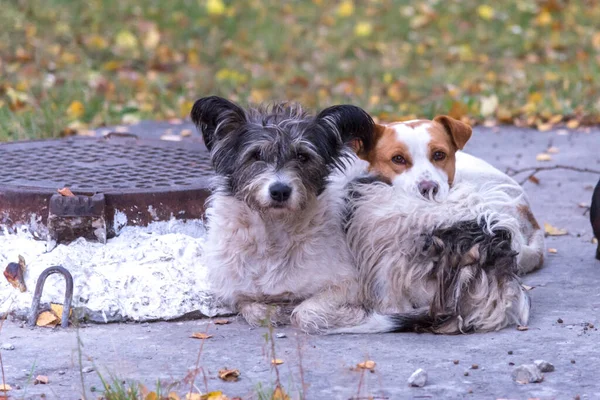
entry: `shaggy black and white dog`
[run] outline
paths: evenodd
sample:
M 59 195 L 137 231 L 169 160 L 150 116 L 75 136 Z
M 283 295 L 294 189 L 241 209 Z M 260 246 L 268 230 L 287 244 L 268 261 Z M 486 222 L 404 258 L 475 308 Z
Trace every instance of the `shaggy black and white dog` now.
M 375 176 L 368 176 L 351 181 L 349 188 L 346 231 L 349 245 L 359 271 L 359 300 L 369 312 L 357 325 L 330 329 L 327 333 L 367 333 L 401 331 L 424 331 L 449 334 L 498 330 L 512 324 L 526 325 L 529 319 L 530 301 L 517 276 L 518 269 L 517 258 L 519 242 L 514 240 L 520 229 L 519 221 L 510 211 L 519 200 L 492 184 L 479 187 L 465 182 L 455 185 L 444 202 L 433 202 L 413 196 L 405 190 Z
M 288 324 L 292 312 L 292 322 L 305 331 L 318 332 L 327 327 L 353 325 L 362 319 L 361 307 L 351 311 L 357 288 L 357 274 L 343 232 L 344 191 L 329 184 L 329 176 L 351 154 L 346 144 L 356 140 L 369 148 L 374 124 L 370 116 L 360 108 L 348 105 L 332 106 L 314 116 L 307 113 L 298 104 L 284 103 L 252 109 L 243 109 L 230 101 L 217 97 L 206 97 L 196 101 L 191 112 L 192 119 L 202 134 L 217 176 L 207 212 L 208 230 L 205 251 L 210 280 L 219 299 L 241 313 L 251 325 L 260 325 L 268 319 L 274 324 Z

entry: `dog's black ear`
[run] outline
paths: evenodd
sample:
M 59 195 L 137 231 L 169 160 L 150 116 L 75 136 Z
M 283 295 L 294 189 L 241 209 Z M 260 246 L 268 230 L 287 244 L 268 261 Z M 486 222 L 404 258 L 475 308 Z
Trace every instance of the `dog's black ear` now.
M 223 137 L 232 130 L 240 126 L 246 119 L 243 109 L 234 103 L 217 96 L 211 96 L 198 99 L 192 108 L 191 115 L 191 119 L 198 129 L 202 134 L 206 146 L 210 152 L 216 141 Z
M 337 105 L 322 110 L 317 116 L 317 122 L 328 131 L 331 131 L 338 135 L 344 144 L 350 144 L 355 150 L 359 149 L 363 152 L 367 152 L 371 150 L 375 142 L 375 124 L 372 118 L 366 111 L 359 107 L 351 105 Z

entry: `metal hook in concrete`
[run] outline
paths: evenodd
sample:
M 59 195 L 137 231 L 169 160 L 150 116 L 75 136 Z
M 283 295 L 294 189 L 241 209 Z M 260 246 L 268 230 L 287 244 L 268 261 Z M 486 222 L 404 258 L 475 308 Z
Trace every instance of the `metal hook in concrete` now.
M 48 268 L 41 273 L 36 285 L 29 317 L 28 324 L 31 328 L 35 326 L 39 312 L 39 306 L 44 285 L 48 276 L 55 273 L 59 273 L 65 278 L 66 286 L 65 297 L 63 305 L 63 310 L 61 324 L 62 328 L 67 328 L 68 326 L 73 293 L 73 280 L 72 276 L 68 270 L 61 266 L 53 266 Z

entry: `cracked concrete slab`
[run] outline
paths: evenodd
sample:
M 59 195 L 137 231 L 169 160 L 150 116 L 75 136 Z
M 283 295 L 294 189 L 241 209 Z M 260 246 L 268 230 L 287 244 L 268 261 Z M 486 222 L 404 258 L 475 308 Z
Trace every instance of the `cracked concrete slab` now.
M 581 205 L 590 203 L 593 188 L 600 178 L 599 174 L 558 169 L 536 173 L 539 184 L 528 181 L 524 184 L 539 222 L 569 230 L 566 236 L 547 237 L 547 247 L 557 251 L 547 254 L 545 268 L 526 277 L 523 282 L 532 287 L 532 315 L 528 331 L 510 328 L 494 333 L 454 336 L 436 336 L 428 334 L 385 334 L 377 335 L 307 336 L 288 328 L 274 330 L 287 336 L 274 339 L 276 356 L 285 362 L 278 367 L 282 383 L 292 397 L 299 393 L 304 380 L 306 399 L 387 398 L 443 398 L 447 399 L 476 398 L 543 399 L 600 398 L 600 347 L 600 261 L 595 260 L 589 217 Z M 181 381 L 195 367 L 201 341 L 188 337 L 193 333 L 207 330 L 208 319 L 168 323 L 91 325 L 78 330 L 83 347 L 77 346 L 77 329 L 24 329 L 19 321 L 6 321 L 0 334 L 0 343 L 10 342 L 16 349 L 2 352 L 6 382 L 14 388 L 9 394 L 16 399 L 40 398 L 79 399 L 82 392 L 78 348 L 83 352 L 83 367 L 93 366 L 97 371 L 83 373 L 87 399 L 97 398 L 101 387 L 97 373 L 142 381 L 151 390 L 159 379 L 168 382 Z M 507 127 L 503 128 L 477 128 L 465 151 L 483 158 L 502 170 L 557 165 L 600 170 L 600 130 L 592 129 L 589 133 L 558 131 L 541 132 Z M 199 375 L 195 384 L 202 390 L 221 390 L 230 397 L 258 398 L 258 393 L 274 384 L 276 374 L 270 363 L 270 343 L 265 340 L 266 328 L 252 329 L 236 317 L 228 325 L 208 325 L 208 333 L 213 335 L 204 345 L 199 364 L 206 376 Z M 521 364 L 530 364 L 540 358 L 555 365 L 555 372 L 545 373 L 542 383 L 518 384 L 511 377 L 512 371 Z M 425 369 L 429 377 L 424 388 L 410 388 L 406 380 L 418 368 Z M 218 377 L 218 369 L 238 368 L 242 374 L 238 382 L 223 382 Z M 145 122 L 139 130 L 160 137 L 164 126 Z M 558 148 L 551 161 L 538 162 L 535 157 L 550 147 Z M 28 377 L 31 373 L 49 376 L 48 385 L 33 385 Z M 367 359 L 377 362 L 373 371 L 356 369 L 356 364 Z M 183 395 L 190 386 L 182 384 L 174 390 Z M 525 179 L 529 172 L 523 172 L 515 177 Z M 177 129 L 192 129 L 189 123 Z

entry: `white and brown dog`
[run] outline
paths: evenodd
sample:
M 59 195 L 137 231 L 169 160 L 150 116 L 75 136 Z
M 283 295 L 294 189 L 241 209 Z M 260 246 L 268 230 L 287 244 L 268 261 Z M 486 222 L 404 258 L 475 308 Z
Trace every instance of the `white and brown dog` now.
M 377 126 L 373 146 L 360 149 L 358 155 L 369 163 L 370 177 L 355 180 L 350 186 L 347 237 L 360 273 L 361 301 L 372 314 L 356 326 L 329 330 L 333 333 L 346 332 L 350 333 L 419 330 L 447 333 L 496 330 L 511 324 L 526 324 L 529 317 L 529 299 L 516 276 L 542 267 L 545 238 L 530 210 L 527 199 L 521 187 L 509 177 L 483 161 L 460 151 L 471 137 L 471 127 L 444 115 L 432 120 L 419 120 Z
M 284 103 L 256 109 L 244 109 L 225 99 L 213 96 L 197 100 L 190 114 L 202 134 L 217 176 L 207 212 L 207 236 L 205 252 L 210 281 L 217 297 L 223 302 L 242 314 L 250 325 L 259 325 L 269 320 L 273 325 L 289 323 L 291 313 L 293 322 L 304 331 L 317 332 L 328 326 L 355 325 L 362 317 L 354 312 L 344 312 L 357 290 L 357 273 L 343 233 L 344 191 L 330 184 L 329 177 L 332 171 L 341 166 L 352 153 L 345 144 L 356 139 L 369 146 L 375 123 L 363 109 L 351 105 L 332 106 L 314 116 L 307 113 L 297 104 Z
M 544 233 L 532 213 L 525 192 L 512 178 L 480 159 L 461 151 L 471 136 L 472 130 L 470 126 L 447 116 L 439 116 L 432 120 L 416 120 L 376 126 L 374 146 L 366 151 L 362 151 L 359 156 L 369 162 L 369 171 L 386 179 L 395 186 L 401 187 L 406 192 L 438 202 L 445 201 L 453 185 L 465 182 L 477 188 L 495 186 L 516 200 L 516 207 L 504 210 L 516 218 L 520 225 L 519 235 L 513 239 L 519 243 L 518 269 L 519 274 L 526 274 L 541 267 L 544 259 Z

